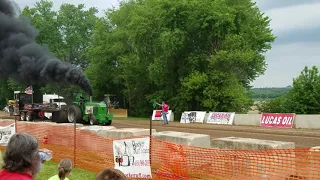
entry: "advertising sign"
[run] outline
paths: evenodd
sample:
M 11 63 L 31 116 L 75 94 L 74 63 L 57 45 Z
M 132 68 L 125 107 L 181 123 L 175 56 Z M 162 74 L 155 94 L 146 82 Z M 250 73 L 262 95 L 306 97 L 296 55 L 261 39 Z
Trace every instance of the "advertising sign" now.
M 162 110 L 154 110 L 152 116 L 152 120 L 161 121 L 163 121 L 162 112 Z M 169 110 L 167 114 L 167 120 L 169 121 L 173 121 L 174 119 L 173 115 L 172 110 Z
M 113 149 L 114 157 L 115 169 L 119 169 L 121 171 L 129 178 L 145 178 L 152 179 L 152 176 L 150 162 L 150 139 L 151 138 L 148 137 L 144 138 L 124 139 L 118 140 L 114 140 L 113 143 Z
M 235 114 L 235 112 L 209 112 L 209 115 L 207 119 L 207 123 L 212 124 L 225 124 L 232 125 L 234 120 Z
M 15 134 L 15 123 L 9 125 L 8 126 L 2 127 L 0 127 L 0 145 L 3 146 L 7 146 L 8 143 L 10 138 L 11 138 L 11 136 Z
M 205 111 L 187 111 L 183 112 L 181 116 L 180 123 L 204 123 L 204 121 L 206 113 Z
M 261 117 L 260 124 L 261 127 L 265 127 L 282 128 L 293 128 L 294 118 L 295 120 L 295 114 L 293 113 L 263 113 Z

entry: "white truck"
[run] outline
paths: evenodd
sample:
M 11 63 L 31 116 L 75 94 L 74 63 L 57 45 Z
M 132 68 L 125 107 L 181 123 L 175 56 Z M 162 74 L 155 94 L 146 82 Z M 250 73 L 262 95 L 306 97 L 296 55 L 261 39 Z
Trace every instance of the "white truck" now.
M 60 96 L 56 94 L 44 94 L 43 97 L 43 101 L 44 105 L 46 103 L 53 103 L 57 104 L 59 108 L 60 108 L 65 105 L 67 105 L 64 101 L 64 97 Z M 44 115 L 46 117 L 49 119 L 52 119 L 52 113 L 48 112 L 45 112 Z

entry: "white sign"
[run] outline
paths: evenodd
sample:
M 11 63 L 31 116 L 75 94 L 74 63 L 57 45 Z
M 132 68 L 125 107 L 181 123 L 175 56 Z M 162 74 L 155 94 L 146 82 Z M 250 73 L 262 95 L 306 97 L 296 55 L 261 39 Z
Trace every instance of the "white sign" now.
M 150 162 L 150 139 L 151 138 L 148 137 L 144 138 L 124 139 L 118 140 L 114 140 L 113 143 L 113 149 L 114 157 L 115 169 L 119 169 L 121 171 L 129 178 L 143 178 L 152 179 L 151 169 Z
M 228 112 L 209 112 L 209 115 L 207 119 L 207 123 L 214 124 L 227 124 L 232 125 L 233 123 L 233 121 L 235 116 L 235 112 L 230 113 Z
M 152 120 L 154 120 L 163 121 L 162 110 L 154 110 L 152 116 Z M 167 120 L 170 121 L 174 121 L 174 116 L 172 110 L 169 110 L 167 114 Z
M 7 146 L 8 143 L 12 135 L 14 135 L 16 133 L 15 130 L 15 123 L 11 124 L 7 126 L 3 127 L 0 127 L 0 145 L 3 146 Z
M 180 123 L 204 123 L 205 115 L 206 117 L 206 112 L 204 111 L 185 111 L 184 113 L 183 111 L 180 121 Z

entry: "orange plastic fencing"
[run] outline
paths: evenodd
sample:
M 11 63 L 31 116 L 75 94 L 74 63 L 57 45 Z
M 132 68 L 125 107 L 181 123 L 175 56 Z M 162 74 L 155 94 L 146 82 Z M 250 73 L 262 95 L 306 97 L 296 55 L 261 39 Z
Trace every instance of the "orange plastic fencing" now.
M 194 147 L 190 147 L 162 141 L 151 137 L 151 163 L 153 179 L 177 179 L 181 180 L 198 179 L 206 179 L 210 180 L 219 179 L 270 179 L 274 180 L 281 179 L 311 179 L 313 180 L 320 179 L 320 151 L 307 149 L 288 149 L 266 150 L 222 150 Z M 73 124 L 55 125 L 51 123 L 32 123 L 16 122 L 17 132 L 26 132 L 36 136 L 42 146 L 53 151 L 53 157 L 52 161 L 57 162 L 62 158 L 69 158 L 73 160 L 76 167 L 97 173 L 105 168 L 113 168 L 114 164 L 112 143 L 113 139 L 103 137 L 91 132 L 74 127 Z M 15 121 L 10 122 L 0 122 L 0 126 L 7 126 Z

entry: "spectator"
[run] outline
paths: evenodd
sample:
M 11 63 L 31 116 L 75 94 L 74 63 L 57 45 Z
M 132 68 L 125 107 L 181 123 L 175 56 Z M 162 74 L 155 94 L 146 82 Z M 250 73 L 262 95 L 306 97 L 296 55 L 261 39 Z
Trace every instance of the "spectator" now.
M 53 176 L 47 180 L 70 180 L 66 177 L 71 173 L 72 169 L 72 161 L 70 159 L 66 158 L 61 160 L 58 166 L 58 175 Z
M 129 179 L 124 175 L 124 173 L 117 169 L 112 169 L 108 168 L 103 170 L 99 173 L 98 173 L 95 179 L 96 180 L 125 180 Z
M 42 164 L 40 156 L 38 152 L 41 151 L 46 153 L 51 151 L 44 149 L 38 149 L 38 143 L 37 139 L 33 136 L 29 134 L 25 133 L 15 133 L 10 139 L 6 148 L 4 159 L 3 170 L 0 171 L 0 180 L 30 180 L 35 179 L 36 176 L 40 171 L 42 167 Z

